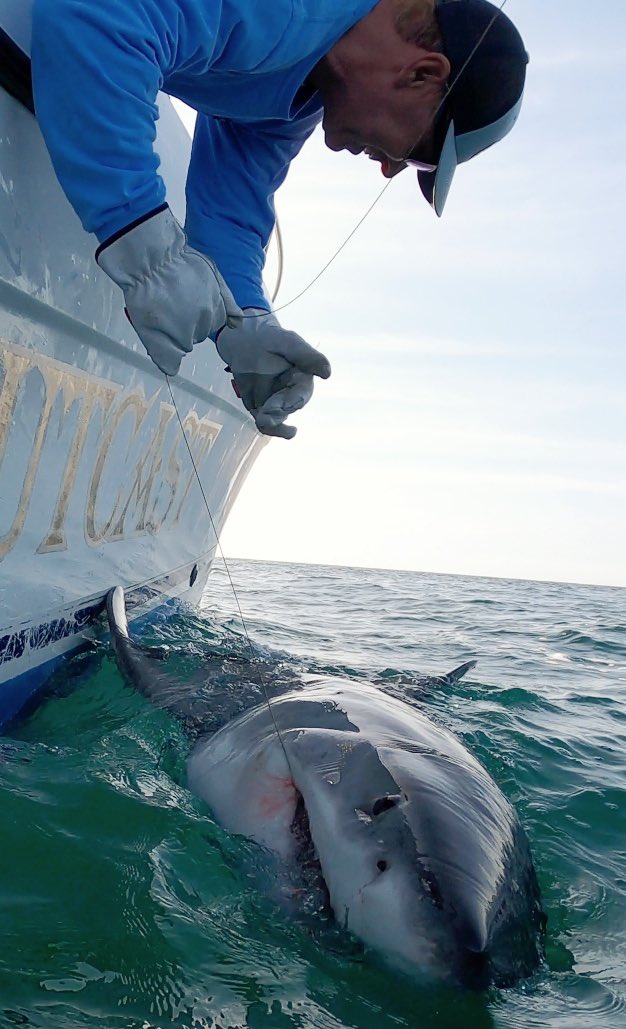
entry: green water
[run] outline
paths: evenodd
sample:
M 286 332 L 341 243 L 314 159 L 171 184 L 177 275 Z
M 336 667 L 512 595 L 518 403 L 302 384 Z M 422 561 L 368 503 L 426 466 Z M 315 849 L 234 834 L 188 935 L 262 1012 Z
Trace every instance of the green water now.
M 553 1026 L 557 1029 L 616 1029 L 626 1026 L 626 626 L 623 591 L 374 572 L 236 563 L 235 573 L 253 637 L 262 646 L 267 670 L 334 671 L 388 685 L 461 734 L 517 806 L 531 840 L 549 921 L 547 964 L 533 978 L 510 989 L 474 994 L 451 988 L 419 987 L 379 967 L 330 924 L 289 920 L 250 872 L 260 859 L 253 845 L 225 834 L 184 786 L 185 733 L 171 717 L 152 708 L 123 684 L 106 646 L 73 661 L 56 676 L 53 696 L 0 741 L 0 888 L 4 923 L 0 951 L 0 1026 L 89 1027 L 355 1027 L 359 1029 Z M 218 575 L 211 580 L 205 616 L 188 614 L 154 628 L 151 636 L 179 648 L 171 660 L 193 682 L 210 663 L 212 682 L 239 689 L 236 654 L 246 649 L 236 629 L 226 582 Z M 427 696 L 411 690 L 422 672 L 444 672 L 470 656 L 480 660 L 469 681 Z

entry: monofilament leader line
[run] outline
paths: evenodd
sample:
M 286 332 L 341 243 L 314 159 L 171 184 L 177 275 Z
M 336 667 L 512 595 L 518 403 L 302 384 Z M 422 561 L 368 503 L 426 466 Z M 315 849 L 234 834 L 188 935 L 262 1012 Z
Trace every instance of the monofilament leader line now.
M 225 567 L 254 666 L 280 743 L 288 766 L 291 770 L 289 759 L 282 736 L 274 715 L 267 688 L 256 653 L 249 634 L 237 593 L 208 502 L 176 402 L 172 388 L 170 377 L 165 375 L 171 399 L 207 512 L 219 552 Z M 338 248 L 307 286 L 286 303 L 274 309 L 275 313 L 284 310 L 305 295 L 330 267 L 371 213 L 391 184 L 393 179 L 389 179 L 371 204 Z M 456 86 L 460 78 L 506 5 L 507 0 L 503 1 L 475 45 L 435 110 L 431 123 L 432 125 L 444 104 Z M 421 142 L 425 134 L 426 129 L 413 144 L 412 150 Z M 244 317 L 262 317 L 262 314 L 245 314 Z
M 299 292 L 287 302 L 273 309 L 273 314 L 283 311 L 300 299 L 313 287 L 336 260 L 378 204 L 394 179 L 390 178 L 383 187 L 337 249 L 310 282 Z M 503 0 L 452 82 L 444 94 L 434 112 L 429 127 L 433 125 L 439 113 L 455 88 L 460 78 L 468 66 L 503 10 L 509 0 Z M 259 313 L 244 312 L 244 319 L 260 318 L 264 316 L 265 312 Z M 422 141 L 426 133 L 425 128 L 409 151 L 409 155 Z
M 287 764 L 291 771 L 289 759 L 282 736 L 274 715 L 266 684 L 257 655 L 250 637 L 234 583 L 221 542 L 198 470 L 183 424 L 173 392 L 170 377 L 165 375 L 170 395 L 180 428 L 205 505 L 211 526 L 216 540 L 216 544 L 223 562 L 236 604 L 243 629 L 251 655 L 253 664 L 270 713 L 271 718 L 284 754 Z

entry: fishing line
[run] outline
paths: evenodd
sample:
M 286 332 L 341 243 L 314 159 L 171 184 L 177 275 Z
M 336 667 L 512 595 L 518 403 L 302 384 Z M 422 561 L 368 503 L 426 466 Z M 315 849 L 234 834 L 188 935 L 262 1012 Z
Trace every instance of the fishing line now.
M 246 623 L 236 589 L 198 470 L 183 424 L 173 392 L 170 377 L 165 375 L 170 395 L 180 428 L 201 493 L 216 541 L 216 545 L 223 562 L 235 601 L 245 636 L 274 727 L 290 771 L 291 767 L 283 739 L 274 715 L 265 680 Z M 340 245 L 311 281 L 289 301 L 274 309 L 274 313 L 284 310 L 301 298 L 314 286 L 335 261 L 383 197 L 394 179 L 390 178 Z M 506 5 L 507 0 L 503 0 L 479 38 L 453 81 L 445 92 L 435 110 L 430 124 L 433 125 L 440 111 L 452 92 L 456 87 L 460 78 Z M 413 145 L 409 153 L 415 149 L 425 136 L 425 128 Z M 257 318 L 264 317 L 264 313 L 244 314 L 244 318 Z
M 255 649 L 248 631 L 236 589 L 207 499 L 189 441 L 187 437 L 174 395 L 170 378 L 166 373 L 165 376 L 170 395 L 180 428 L 205 505 L 212 529 L 216 540 L 216 544 L 223 562 L 236 604 L 243 629 L 252 658 L 252 662 L 265 698 L 275 730 L 281 746 L 288 766 L 291 772 L 289 759 L 282 736 L 274 715 L 266 684 Z
M 274 314 L 283 311 L 300 299 L 313 287 L 336 260 L 378 204 L 393 182 L 391 177 L 383 187 L 339 246 L 309 283 L 299 292 L 287 302 L 271 310 Z M 434 124 L 439 113 L 457 85 L 461 77 L 505 7 L 508 0 L 504 0 L 497 9 L 452 82 L 446 90 L 435 110 L 432 117 L 429 128 Z M 267 312 L 255 313 L 244 312 L 243 319 L 261 318 L 265 316 Z M 424 139 L 427 129 L 425 128 L 408 152 L 410 154 Z

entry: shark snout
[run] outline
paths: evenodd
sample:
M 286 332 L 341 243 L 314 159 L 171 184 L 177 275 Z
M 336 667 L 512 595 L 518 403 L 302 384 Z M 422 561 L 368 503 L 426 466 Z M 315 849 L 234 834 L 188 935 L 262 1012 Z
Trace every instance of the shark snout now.
M 480 908 L 464 913 L 456 922 L 454 926 L 456 939 L 463 950 L 473 954 L 479 954 L 486 951 L 488 944 L 487 915 L 485 908 Z

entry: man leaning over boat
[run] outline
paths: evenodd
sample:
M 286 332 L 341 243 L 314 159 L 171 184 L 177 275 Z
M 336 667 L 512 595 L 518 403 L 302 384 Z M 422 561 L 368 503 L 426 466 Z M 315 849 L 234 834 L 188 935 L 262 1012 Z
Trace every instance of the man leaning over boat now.
M 85 228 L 98 238 L 97 263 L 123 291 L 128 317 L 154 363 L 167 375 L 176 375 L 183 357 L 209 336 L 232 375 L 236 391 L 262 433 L 291 439 L 297 430 L 285 420 L 311 399 L 314 377 L 328 378 L 330 362 L 296 333 L 283 328 L 272 312 L 261 283 L 265 249 L 274 225 L 273 195 L 285 178 L 291 162 L 321 120 L 329 149 L 365 155 L 379 162 L 386 178 L 415 166 L 421 192 L 441 216 L 456 166 L 501 139 L 515 123 L 521 103 L 527 58 L 520 35 L 499 8 L 479 0 L 213 0 L 34 0 L 32 62 L 36 113 L 60 183 Z M 182 100 L 198 112 L 187 180 L 187 209 L 184 230 L 170 212 L 154 148 L 158 90 Z

